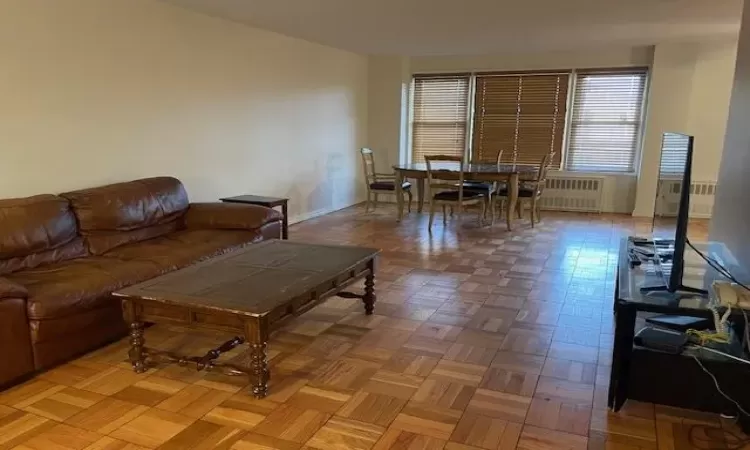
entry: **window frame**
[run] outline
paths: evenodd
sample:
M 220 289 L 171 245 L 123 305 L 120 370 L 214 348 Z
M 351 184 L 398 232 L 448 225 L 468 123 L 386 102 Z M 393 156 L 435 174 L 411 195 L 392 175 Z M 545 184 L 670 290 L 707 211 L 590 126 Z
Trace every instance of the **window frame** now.
M 581 174 L 604 174 L 636 176 L 639 172 L 643 153 L 643 146 L 645 138 L 647 112 L 651 74 L 649 66 L 632 66 L 628 67 L 573 69 L 570 84 L 568 102 L 568 109 L 566 113 L 562 163 L 560 170 L 568 173 Z M 612 74 L 644 71 L 644 86 L 640 109 L 640 119 L 639 128 L 634 151 L 632 171 L 617 171 L 597 170 L 593 171 L 579 170 L 573 170 L 568 167 L 568 159 L 570 155 L 570 148 L 573 123 L 572 117 L 579 74 Z
M 403 160 L 408 164 L 414 163 L 414 136 L 416 83 L 418 78 L 456 78 L 464 76 L 468 77 L 466 113 L 464 118 L 465 122 L 464 145 L 463 155 L 465 159 L 468 154 L 468 146 L 471 144 L 468 140 L 472 133 L 470 120 L 473 116 L 473 102 L 472 97 L 474 90 L 474 75 L 472 72 L 460 71 L 454 72 L 428 73 L 412 73 L 409 85 L 408 125 L 407 148 L 407 155 Z
M 523 74 L 541 73 L 569 73 L 569 81 L 564 120 L 560 165 L 552 168 L 552 170 L 577 174 L 606 174 L 634 176 L 639 173 L 643 155 L 643 148 L 645 139 L 651 76 L 651 68 L 647 66 L 622 66 L 624 67 L 605 68 L 565 69 L 506 71 L 468 71 L 469 77 L 468 97 L 464 157 L 468 162 L 472 155 L 473 149 L 477 75 L 492 73 Z M 628 172 L 600 170 L 594 171 L 586 171 L 572 170 L 567 167 L 570 149 L 573 107 L 579 74 L 594 73 L 626 73 L 636 71 L 644 71 L 644 86 L 641 104 L 639 129 L 634 152 L 633 170 Z M 409 85 L 407 116 L 407 136 L 406 155 L 401 159 L 408 164 L 413 163 L 414 150 L 413 145 L 415 80 L 419 77 L 458 76 L 467 74 L 466 70 L 453 72 L 426 73 L 412 73 Z

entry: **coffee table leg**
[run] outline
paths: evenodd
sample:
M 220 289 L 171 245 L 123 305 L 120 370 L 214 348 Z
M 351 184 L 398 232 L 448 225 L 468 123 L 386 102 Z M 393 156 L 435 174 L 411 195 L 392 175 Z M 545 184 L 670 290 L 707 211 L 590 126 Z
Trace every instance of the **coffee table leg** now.
M 246 324 L 246 340 L 249 346 L 250 356 L 250 366 L 252 390 L 253 394 L 256 398 L 262 398 L 266 396 L 268 392 L 268 381 L 270 377 L 267 358 L 268 322 L 266 317 L 260 317 L 249 320 Z
M 129 358 L 135 372 L 138 373 L 143 373 L 147 371 L 144 349 L 145 340 L 143 334 L 144 326 L 142 322 L 135 321 L 130 324 L 130 340 L 131 348 L 129 351 Z
M 366 275 L 365 284 L 365 290 L 364 295 L 362 299 L 364 303 L 366 315 L 371 315 L 374 310 L 374 305 L 376 300 L 376 296 L 374 292 L 374 261 L 370 261 L 368 264 L 369 273 Z

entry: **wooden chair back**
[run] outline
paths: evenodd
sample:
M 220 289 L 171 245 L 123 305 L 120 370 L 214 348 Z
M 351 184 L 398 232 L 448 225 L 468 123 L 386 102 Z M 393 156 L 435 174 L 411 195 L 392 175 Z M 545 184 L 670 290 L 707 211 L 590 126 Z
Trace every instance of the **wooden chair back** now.
M 547 176 L 550 164 L 554 155 L 555 152 L 544 155 L 540 163 L 538 170 L 536 179 L 534 182 L 536 189 L 536 195 L 541 195 L 547 180 Z
M 377 181 L 373 151 L 368 148 L 363 148 L 360 150 L 363 164 L 365 179 L 368 186 L 373 183 Z
M 425 160 L 427 168 L 427 182 L 431 198 L 440 191 L 457 191 L 459 202 L 463 201 L 464 181 L 465 176 L 464 169 L 464 157 L 447 155 L 433 155 L 431 156 L 425 156 Z M 455 163 L 458 170 L 453 170 L 441 169 L 433 164 L 441 162 Z

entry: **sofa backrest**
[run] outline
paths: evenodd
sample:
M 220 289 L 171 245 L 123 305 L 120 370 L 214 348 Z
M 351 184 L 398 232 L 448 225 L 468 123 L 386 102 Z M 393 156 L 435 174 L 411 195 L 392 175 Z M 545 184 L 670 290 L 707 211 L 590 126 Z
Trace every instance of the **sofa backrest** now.
M 189 201 L 183 185 L 178 179 L 171 177 L 154 177 L 60 194 L 68 199 L 78 220 L 79 228 L 91 253 L 99 255 L 124 244 L 146 240 L 172 232 L 182 227 L 182 218 L 189 206 Z
M 78 233 L 76 219 L 67 200 L 58 196 L 46 194 L 31 197 L 0 200 L 0 271 L 0 275 L 10 273 L 19 270 L 79 257 L 86 255 L 85 247 Z

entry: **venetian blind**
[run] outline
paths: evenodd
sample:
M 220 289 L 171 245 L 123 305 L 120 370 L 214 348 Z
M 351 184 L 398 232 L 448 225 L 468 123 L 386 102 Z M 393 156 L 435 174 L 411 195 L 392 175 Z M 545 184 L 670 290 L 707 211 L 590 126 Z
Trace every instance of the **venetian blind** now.
M 569 78 L 569 73 L 531 73 L 527 74 L 492 74 L 476 75 L 475 108 L 473 128 L 472 161 L 495 162 L 499 151 L 503 149 L 502 162 L 511 162 L 516 152 L 518 163 L 538 164 L 544 155 L 554 153 L 552 166 L 560 166 Z
M 686 135 L 674 133 L 664 133 L 662 140 L 660 170 L 660 176 L 680 175 L 684 175 L 688 151 L 690 144 L 690 137 Z
M 646 77 L 646 69 L 635 69 L 625 71 L 580 73 L 576 76 L 571 118 L 570 133 L 566 163 L 566 168 L 572 171 L 613 172 L 633 172 L 641 135 L 642 123 L 642 108 Z
M 415 76 L 414 81 L 412 135 L 412 162 L 424 162 L 425 155 L 447 155 L 464 156 L 466 143 L 469 88 L 470 75 L 466 74 L 441 76 Z

